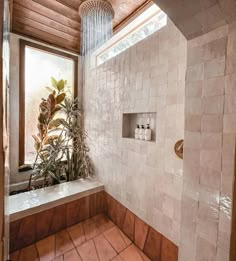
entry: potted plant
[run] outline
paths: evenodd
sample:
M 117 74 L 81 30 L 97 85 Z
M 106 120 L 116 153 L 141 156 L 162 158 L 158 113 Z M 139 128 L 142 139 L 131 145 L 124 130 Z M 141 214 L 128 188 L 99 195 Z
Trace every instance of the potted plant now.
M 29 183 L 29 189 L 32 189 L 32 182 L 42 178 L 43 182 L 42 187 L 61 183 L 62 182 L 75 180 L 79 178 L 85 178 L 93 174 L 93 169 L 88 155 L 89 149 L 86 143 L 87 136 L 83 126 L 83 118 L 79 104 L 78 98 L 73 98 L 66 95 L 65 88 L 67 82 L 62 79 L 58 81 L 51 77 L 52 87 L 48 88 L 51 92 L 47 98 L 42 100 L 39 106 L 38 124 L 37 125 L 38 133 L 33 136 L 36 153 L 36 158 L 33 166 L 33 170 L 30 176 Z

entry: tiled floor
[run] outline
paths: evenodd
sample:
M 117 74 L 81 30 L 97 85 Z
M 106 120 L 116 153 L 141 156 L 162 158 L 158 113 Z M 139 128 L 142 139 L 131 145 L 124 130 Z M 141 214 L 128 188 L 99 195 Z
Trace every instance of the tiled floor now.
M 150 259 L 144 255 L 144 253 L 139 250 L 105 215 L 99 215 L 94 217 L 51 236 L 36 243 L 11 254 L 11 260 L 14 261 L 70 261 L 107 261 L 111 260 L 116 261 L 146 261 Z

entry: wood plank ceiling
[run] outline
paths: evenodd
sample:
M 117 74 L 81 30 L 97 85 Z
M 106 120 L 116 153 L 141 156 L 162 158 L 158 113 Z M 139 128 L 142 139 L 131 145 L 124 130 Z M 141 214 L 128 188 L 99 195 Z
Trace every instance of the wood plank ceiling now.
M 79 53 L 80 49 L 80 18 L 78 12 L 78 10 L 81 0 L 12 0 L 11 6 L 12 19 L 12 32 L 54 45 L 74 52 Z M 130 17 L 139 9 L 146 4 L 150 0 L 110 0 L 111 3 L 115 11 L 115 17 L 113 21 L 113 28 L 118 27 L 122 22 Z

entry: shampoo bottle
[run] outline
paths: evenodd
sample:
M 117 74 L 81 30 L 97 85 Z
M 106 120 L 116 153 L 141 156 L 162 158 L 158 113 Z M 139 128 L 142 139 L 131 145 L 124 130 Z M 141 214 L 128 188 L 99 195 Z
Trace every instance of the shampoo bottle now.
M 145 131 L 145 139 L 146 141 L 150 141 L 151 139 L 151 131 L 150 126 L 151 125 L 147 124 L 147 127 Z
M 144 140 L 145 138 L 145 132 L 144 125 L 141 125 L 140 134 L 140 140 Z
M 139 135 L 140 131 L 139 124 L 137 124 L 135 131 L 135 139 L 139 139 L 140 137 L 140 133 Z

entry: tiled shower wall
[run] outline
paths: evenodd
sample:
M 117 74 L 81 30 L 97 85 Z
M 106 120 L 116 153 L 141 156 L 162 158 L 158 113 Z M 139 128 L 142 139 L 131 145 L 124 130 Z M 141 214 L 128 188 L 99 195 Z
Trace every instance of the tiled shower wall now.
M 168 20 L 168 25 L 145 40 L 132 47 L 89 73 L 89 80 L 84 87 L 84 94 L 85 126 L 89 137 L 90 155 L 95 167 L 96 174 L 104 184 L 107 191 L 124 205 L 166 237 L 178 245 L 180 232 L 180 218 L 182 187 L 183 161 L 174 155 L 174 143 L 184 137 L 184 100 L 187 42 L 172 22 Z M 122 138 L 122 113 L 136 113 L 156 112 L 156 142 L 139 141 L 132 139 Z
M 221 27 L 205 35 L 188 42 L 188 57 L 187 61 L 185 111 L 185 138 L 184 161 L 183 190 L 181 219 L 180 261 L 197 261 L 201 260 L 228 261 L 229 257 L 231 221 L 231 213 L 232 191 L 234 179 L 234 166 L 236 118 L 236 23 Z

